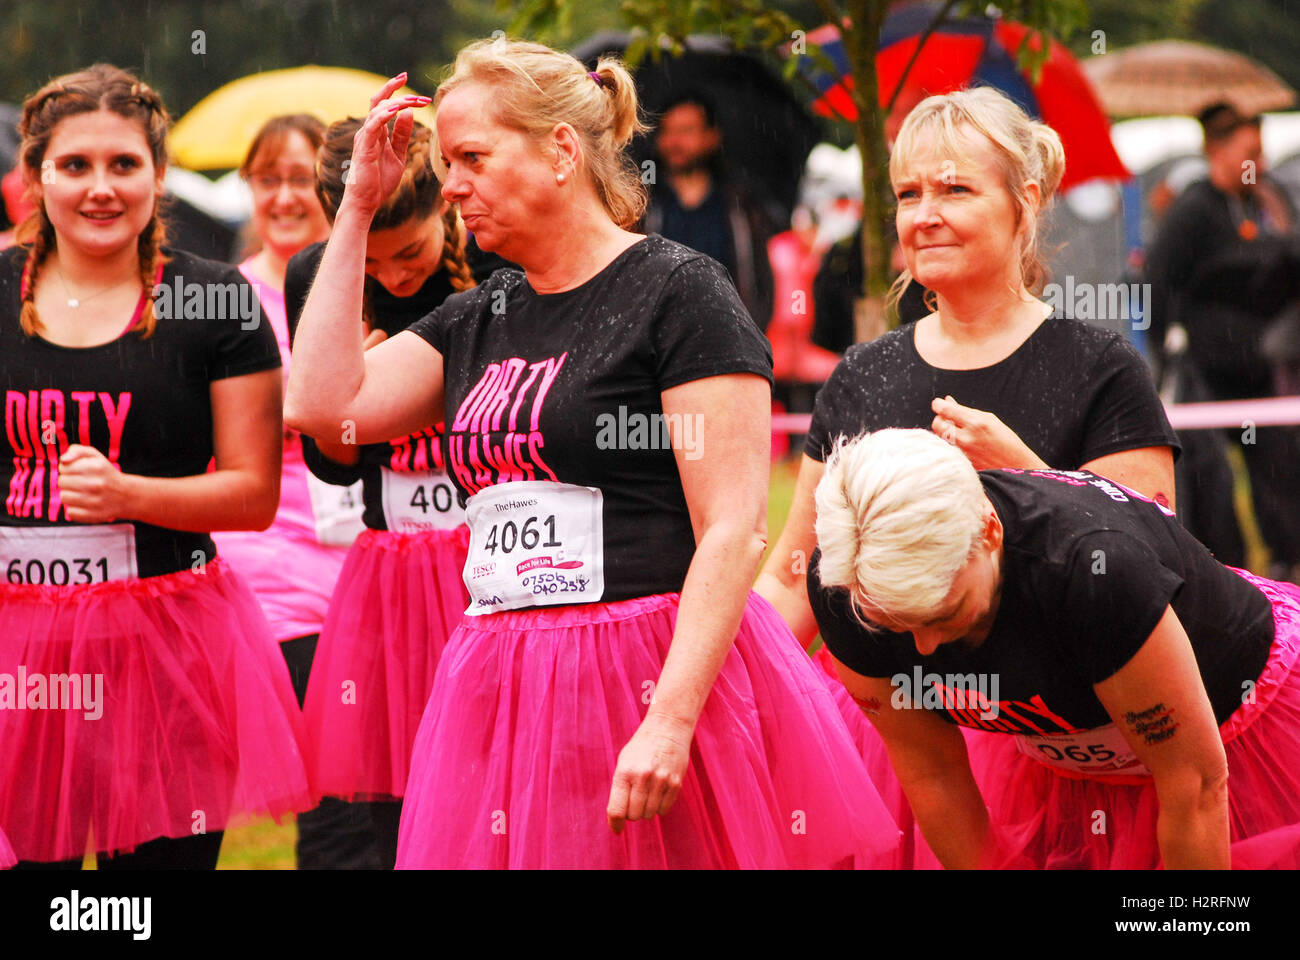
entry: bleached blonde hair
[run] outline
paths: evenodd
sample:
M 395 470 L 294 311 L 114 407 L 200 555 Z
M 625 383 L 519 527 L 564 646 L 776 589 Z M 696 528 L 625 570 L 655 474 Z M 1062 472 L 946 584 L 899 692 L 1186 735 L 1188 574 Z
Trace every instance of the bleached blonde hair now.
M 886 429 L 837 442 L 815 492 L 817 541 L 822 553 L 818 575 L 823 587 L 848 587 L 858 619 L 875 620 L 880 614 L 906 623 L 923 622 L 940 610 L 960 569 L 981 544 L 986 502 L 978 474 L 962 452 L 926 429 Z
M 1031 120 L 1017 104 L 992 87 L 978 87 L 925 98 L 908 114 L 900 129 L 890 157 L 890 179 L 896 179 L 914 155 L 921 135 L 936 132 L 940 153 L 957 159 L 963 153 L 963 127 L 984 136 L 993 146 L 1005 187 L 1015 204 L 1017 228 L 1022 221 L 1028 225 L 1021 243 L 1020 266 L 1024 286 L 1037 294 L 1050 275 L 1040 247 L 1038 233 L 1039 217 L 1046 211 L 1059 186 L 1065 169 L 1065 154 L 1059 135 L 1047 124 Z M 891 302 L 896 301 L 913 278 L 905 269 L 891 289 Z M 1026 182 L 1038 183 L 1040 196 L 1037 205 L 1031 200 L 1024 186 Z
M 625 149 L 635 134 L 649 129 L 639 118 L 637 92 L 631 75 L 619 59 L 609 56 L 601 57 L 594 72 L 572 56 L 533 42 L 501 38 L 476 41 L 460 50 L 449 77 L 441 83 L 434 97 L 435 109 L 454 89 L 474 82 L 488 86 L 492 90 L 491 108 L 498 122 L 543 142 L 558 123 L 567 123 L 575 129 L 581 145 L 582 163 L 611 219 L 622 228 L 631 229 L 643 216 L 648 196 L 638 170 Z M 437 163 L 434 168 L 445 181 L 446 171 Z

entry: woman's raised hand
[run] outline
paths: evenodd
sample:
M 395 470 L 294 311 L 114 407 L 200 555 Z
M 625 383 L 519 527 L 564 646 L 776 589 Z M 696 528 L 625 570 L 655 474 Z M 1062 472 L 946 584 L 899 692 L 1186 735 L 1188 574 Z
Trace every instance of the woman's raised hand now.
M 949 396 L 932 400 L 932 411 L 936 414 L 930 429 L 943 439 L 962 450 L 977 470 L 1005 468 L 1038 469 L 1049 467 L 1017 435 L 993 413 L 963 406 Z
M 355 135 L 352 155 L 345 174 L 344 204 L 354 205 L 364 213 L 372 214 L 379 209 L 399 183 L 406 161 L 406 153 L 414 121 L 410 108 L 425 106 L 431 102 L 430 97 L 409 95 L 389 99 L 406 81 L 408 75 L 404 72 L 389 80 L 372 98 L 370 111 L 365 122 Z M 396 118 L 390 131 L 388 124 Z

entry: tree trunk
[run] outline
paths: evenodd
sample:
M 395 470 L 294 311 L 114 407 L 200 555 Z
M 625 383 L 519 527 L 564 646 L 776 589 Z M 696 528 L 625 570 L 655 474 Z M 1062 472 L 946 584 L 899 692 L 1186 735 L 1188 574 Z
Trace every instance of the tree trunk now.
M 850 22 L 842 34 L 855 83 L 852 93 L 857 111 L 856 138 L 862 161 L 863 195 L 862 249 L 864 280 L 862 296 L 855 308 L 855 336 L 858 341 L 873 339 L 889 327 L 884 304 L 891 282 L 890 268 L 891 234 L 888 224 L 891 206 L 886 199 L 891 193 L 888 171 L 888 157 L 883 130 L 884 115 L 880 108 L 875 59 L 879 36 L 890 5 L 889 0 L 848 0 L 845 6 Z

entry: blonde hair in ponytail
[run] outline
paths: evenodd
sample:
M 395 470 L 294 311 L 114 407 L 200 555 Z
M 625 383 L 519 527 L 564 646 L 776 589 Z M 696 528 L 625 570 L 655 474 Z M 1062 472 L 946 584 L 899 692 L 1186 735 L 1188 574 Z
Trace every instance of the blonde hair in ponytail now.
M 630 229 L 640 221 L 646 208 L 647 194 L 636 167 L 624 150 L 636 134 L 650 129 L 640 118 L 636 91 L 632 76 L 618 58 L 603 56 L 591 72 L 576 58 L 537 43 L 501 39 L 477 41 L 460 50 L 449 77 L 439 87 L 434 99 L 435 108 L 454 89 L 477 82 L 492 89 L 492 105 L 497 121 L 542 143 L 558 123 L 568 123 L 577 133 L 581 144 L 582 164 L 611 220 L 621 228 Z

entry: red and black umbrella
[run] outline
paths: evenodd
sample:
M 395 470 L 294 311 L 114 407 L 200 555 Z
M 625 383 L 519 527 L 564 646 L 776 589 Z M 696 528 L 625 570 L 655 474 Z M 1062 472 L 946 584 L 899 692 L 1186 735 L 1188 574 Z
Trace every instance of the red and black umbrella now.
M 903 7 L 886 17 L 875 58 L 882 108 L 893 102 L 913 103 L 925 95 L 942 94 L 969 86 L 993 86 L 1018 104 L 1030 115 L 1050 124 L 1061 137 L 1067 158 L 1061 190 L 1096 177 L 1127 179 L 1131 176 L 1110 141 L 1108 120 L 1093 89 L 1076 60 L 1060 43 L 1052 41 L 1037 84 L 1018 65 L 1017 52 L 1030 30 L 1024 24 L 986 17 L 945 18 L 921 44 L 921 38 L 939 13 L 939 4 L 923 3 Z M 836 25 L 829 24 L 809 33 L 806 40 L 817 45 L 839 73 L 831 76 L 809 56 L 801 57 L 801 70 L 820 93 L 813 105 L 815 112 L 852 121 L 856 118 L 848 60 Z M 910 62 L 902 90 L 894 95 Z

